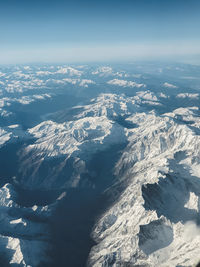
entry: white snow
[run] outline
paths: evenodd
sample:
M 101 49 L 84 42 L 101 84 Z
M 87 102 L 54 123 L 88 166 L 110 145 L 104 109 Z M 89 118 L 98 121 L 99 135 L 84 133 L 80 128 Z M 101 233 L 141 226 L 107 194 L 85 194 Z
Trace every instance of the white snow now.
M 166 81 L 163 85 L 164 87 L 171 88 L 175 88 L 173 89 L 179 88 L 177 86 L 167 82 Z
M 14 125 L 9 125 L 8 128 L 13 129 L 20 127 L 19 126 L 19 124 L 12 124 Z
M 31 208 L 25 208 L 18 206 L 15 202 L 16 196 L 16 192 L 11 184 L 5 184 L 0 190 L 0 250 L 5 258 L 9 259 L 10 265 L 15 264 L 22 266 L 36 266 L 42 261 L 48 261 L 48 258 L 45 253 L 49 246 L 49 243 L 47 242 L 49 234 L 48 230 L 44 224 L 38 223 L 28 219 L 20 217 L 21 216 L 35 212 L 35 214 L 40 215 L 41 212 L 44 213 L 47 211 L 42 211 L 42 209 L 33 211 Z
M 141 83 L 142 84 L 137 83 L 133 81 L 122 80 L 118 79 L 114 79 L 107 82 L 107 83 L 111 85 L 115 85 L 123 87 L 130 87 L 134 88 L 135 87 L 137 88 L 146 87 L 146 85 Z
M 112 118 L 118 116 L 129 115 L 138 111 L 139 105 L 138 105 L 136 100 L 132 97 L 126 98 L 125 95 L 107 94 L 100 94 L 96 99 L 92 99 L 90 105 L 78 106 L 75 108 L 80 108 L 84 111 L 80 111 L 76 118 L 82 118 L 90 116 L 94 117 L 99 116 L 107 116 L 108 118 Z
M 0 146 L 1 146 L 10 140 L 11 138 L 12 133 L 10 132 L 5 131 L 4 129 L 0 128 Z
M 84 87 L 88 87 L 88 85 L 93 84 L 95 84 L 95 82 L 89 79 L 76 79 L 68 78 L 64 78 L 61 82 L 63 81 L 74 85 L 78 85 Z
M 199 94 L 198 93 L 194 94 L 190 93 L 181 93 L 179 94 L 175 97 L 180 98 L 186 98 L 195 99 L 199 99 Z
M 116 165 L 114 171 L 118 181 L 108 191 L 112 193 L 115 201 L 108 208 L 97 221 L 93 229 L 92 236 L 97 243 L 92 249 L 89 256 L 89 263 L 92 267 L 131 266 L 167 267 L 172 266 L 195 266 L 200 259 L 200 230 L 199 226 L 200 190 L 200 126 L 199 107 L 193 105 L 199 98 L 199 93 L 180 93 L 175 96 L 177 102 L 191 103 L 191 107 L 181 107 L 161 115 L 153 111 L 148 113 L 144 112 L 142 108 L 147 105 L 159 106 L 162 98 L 162 105 L 169 96 L 161 92 L 146 90 L 147 85 L 138 81 L 143 78 L 142 74 L 131 74 L 124 71 L 115 71 L 109 66 L 98 67 L 93 71 L 88 67 L 53 66 L 35 67 L 24 66 L 15 68 L 7 74 L 0 72 L 1 99 L 0 104 L 0 115 L 5 117 L 11 115 L 8 108 L 14 103 L 29 104 L 34 101 L 45 100 L 53 95 L 36 93 L 36 89 L 48 89 L 71 87 L 66 85 L 71 84 L 80 91 L 90 86 L 95 90 L 102 80 L 106 86 L 105 90 L 111 91 L 114 87 L 134 88 L 135 95 L 131 97 L 109 93 L 100 95 L 88 104 L 76 106 L 72 110 L 76 112 L 68 122 L 60 123 L 50 120 L 45 121 L 28 130 L 29 134 L 36 138 L 35 142 L 27 146 L 23 152 L 25 171 L 28 171 L 28 162 L 34 170 L 23 182 L 23 186 L 28 187 L 36 186 L 47 189 L 56 184 L 56 178 L 50 175 L 41 182 L 36 174 L 43 161 L 58 157 L 63 160 L 56 171 L 60 172 L 69 158 L 73 160 L 73 171 L 69 181 L 62 184 L 67 188 L 68 183 L 72 187 L 78 186 L 81 179 L 81 174 L 87 172 L 87 162 L 96 152 L 108 149 L 112 145 L 128 143 Z M 14 264 L 22 266 L 37 266 L 41 260 L 48 260 L 46 252 L 49 246 L 49 230 L 47 225 L 28 219 L 31 215 L 48 217 L 58 202 L 65 198 L 66 192 L 61 193 L 52 206 L 40 206 L 36 205 L 26 208 L 16 204 L 16 193 L 14 187 L 7 183 L 0 188 L 0 251 L 10 259 L 10 265 Z M 0 146 L 4 145 L 15 137 L 26 136 L 19 124 L 7 124 L 7 127 L 0 128 Z M 119 117 L 136 126 L 130 129 L 120 125 Z M 178 85 L 167 82 L 161 82 L 161 87 L 177 89 Z M 34 94 L 22 94 L 26 91 L 34 89 Z M 198 77 L 185 77 L 184 78 L 197 80 Z M 155 70 L 164 73 L 164 69 L 159 68 Z M 94 80 L 89 79 L 92 73 Z M 85 70 L 90 74 L 87 78 Z M 144 66 L 140 66 L 140 72 Z
M 80 76 L 82 75 L 82 71 L 76 69 L 71 67 L 59 67 L 59 70 L 58 68 L 57 73 L 62 74 L 69 74 L 69 76 Z
M 200 230 L 196 223 L 199 217 L 200 175 L 196 170 L 200 170 L 200 137 L 193 132 L 186 124 L 178 124 L 166 114 L 162 116 L 157 116 L 153 113 L 139 113 L 128 118 L 133 122 L 139 124 L 137 128 L 127 130 L 127 135 L 129 143 L 116 166 L 116 175 L 121 176 L 120 180 L 126 185 L 126 189 L 121 194 L 117 191 L 119 198 L 105 213 L 98 221 L 93 232 L 93 237 L 98 244 L 92 248 L 89 258 L 89 266 L 110 266 L 111 261 L 113 266 L 120 266 L 124 264 L 152 266 L 193 266 L 198 262 L 200 253 Z M 185 118 L 187 113 L 191 116 L 192 112 L 185 108 L 184 114 Z M 121 170 L 125 170 L 121 175 Z
M 45 156 L 49 157 L 53 157 L 61 155 L 76 155 L 80 152 L 86 151 L 94 153 L 97 149 L 104 149 L 104 146 L 108 146 L 114 143 L 123 142 L 124 140 L 124 133 L 123 128 L 116 124 L 116 125 L 109 121 L 106 117 L 102 116 L 103 117 L 89 117 L 80 119 L 76 121 L 72 121 L 65 123 L 60 124 L 50 121 L 45 121 L 31 129 L 29 129 L 29 133 L 38 139 L 35 144 L 28 146 L 26 150 L 29 151 L 35 149 L 42 152 Z
M 94 75 L 100 74 L 100 76 L 108 75 L 112 75 L 113 71 L 113 69 L 111 67 L 107 66 L 102 66 L 104 67 L 99 67 L 97 70 L 92 72 L 93 76 Z
M 23 226 L 27 226 L 27 224 L 24 220 L 23 221 L 21 217 L 20 219 L 18 219 L 10 221 L 10 224 L 20 224 L 20 222 Z
M 167 98 L 169 97 L 165 94 L 161 92 L 159 95 L 160 98 Z

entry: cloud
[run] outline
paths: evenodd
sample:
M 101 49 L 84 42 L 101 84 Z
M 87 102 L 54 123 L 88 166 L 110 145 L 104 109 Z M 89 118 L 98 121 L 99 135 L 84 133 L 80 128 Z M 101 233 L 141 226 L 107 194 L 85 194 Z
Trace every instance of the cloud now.
M 191 221 L 189 221 L 185 223 L 184 228 L 184 239 L 188 241 L 189 242 L 196 238 L 196 236 L 199 236 L 200 234 L 200 227 L 197 226 L 195 222 Z

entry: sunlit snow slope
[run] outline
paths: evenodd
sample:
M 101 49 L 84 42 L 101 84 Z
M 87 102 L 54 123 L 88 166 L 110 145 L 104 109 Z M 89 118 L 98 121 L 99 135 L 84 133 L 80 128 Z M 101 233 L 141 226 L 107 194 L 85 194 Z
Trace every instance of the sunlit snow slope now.
M 91 250 L 89 262 L 91 266 L 126 266 L 126 264 L 133 264 L 130 266 L 191 266 L 197 262 L 200 254 L 200 229 L 198 225 L 200 221 L 199 212 L 200 204 L 199 200 L 200 192 L 200 139 L 199 134 L 200 121 L 197 115 L 197 108 L 181 108 L 157 117 L 154 113 L 139 113 L 132 116 L 128 119 L 137 124 L 139 128 L 127 130 L 127 137 L 129 142 L 115 168 L 115 172 L 120 176 L 120 183 L 125 183 L 125 190 L 119 196 L 114 205 L 109 209 L 105 213 L 97 223 L 93 232 L 93 236 L 98 244 Z M 116 192 L 119 186 L 115 185 Z M 189 122 L 188 125 L 182 122 Z
M 0 212 L 0 266 L 63 267 L 109 267 L 132 266 L 167 267 L 180 266 L 184 267 L 195 266 L 200 260 L 200 138 L 199 82 L 200 67 L 189 65 L 135 63 L 123 65 L 52 65 L 0 67 Z

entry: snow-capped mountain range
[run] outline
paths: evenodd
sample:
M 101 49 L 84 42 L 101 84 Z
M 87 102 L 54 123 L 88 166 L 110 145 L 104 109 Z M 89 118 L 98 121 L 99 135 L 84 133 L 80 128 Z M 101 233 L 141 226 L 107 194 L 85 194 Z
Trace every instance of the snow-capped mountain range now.
M 116 266 L 192 266 L 200 262 L 200 219 L 199 214 L 200 200 L 200 134 L 199 87 L 193 78 L 191 84 L 182 77 L 192 76 L 193 66 L 183 64 L 180 69 L 172 65 L 156 66 L 133 65 L 127 66 L 56 66 L 19 66 L 11 68 L 2 68 L 0 76 L 1 95 L 0 136 L 0 156 L 3 162 L 8 162 L 11 154 L 14 166 L 12 171 L 6 164 L 1 167 L 0 207 L 1 211 L 0 232 L 0 260 L 7 266 L 55 266 L 56 259 L 61 258 L 58 266 L 100 266 L 105 267 Z M 100 197 L 105 197 L 106 201 L 95 206 L 91 218 L 86 218 L 81 229 L 78 223 L 87 213 L 87 207 L 77 213 L 75 207 L 79 207 L 85 189 L 91 206 Z M 79 237 L 89 249 L 77 260 L 80 250 Z M 63 247 L 58 253 L 54 245 L 60 242 L 55 237 L 58 230 L 62 233 L 60 243 Z M 74 247 L 75 259 L 70 256 L 69 239 Z M 78 235 L 70 220 L 78 225 Z M 64 228 L 62 221 L 70 225 L 71 229 Z M 90 237 L 93 241 L 92 245 L 87 245 Z M 86 232 L 85 228 L 89 229 L 85 241 Z M 197 66 L 195 74 L 200 70 Z

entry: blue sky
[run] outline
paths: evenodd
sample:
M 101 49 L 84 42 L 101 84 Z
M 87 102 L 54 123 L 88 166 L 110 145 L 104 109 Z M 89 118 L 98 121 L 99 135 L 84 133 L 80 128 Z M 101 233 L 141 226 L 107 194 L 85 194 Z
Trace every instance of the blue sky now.
M 89 61 L 129 60 L 151 58 L 175 57 L 180 58 L 184 56 L 190 57 L 200 54 L 200 0 L 120 0 L 79 0 L 69 1 L 59 0 L 55 1 L 49 0 L 2 0 L 0 3 L 0 59 L 1 63 L 10 63 L 42 61 L 46 62 Z

